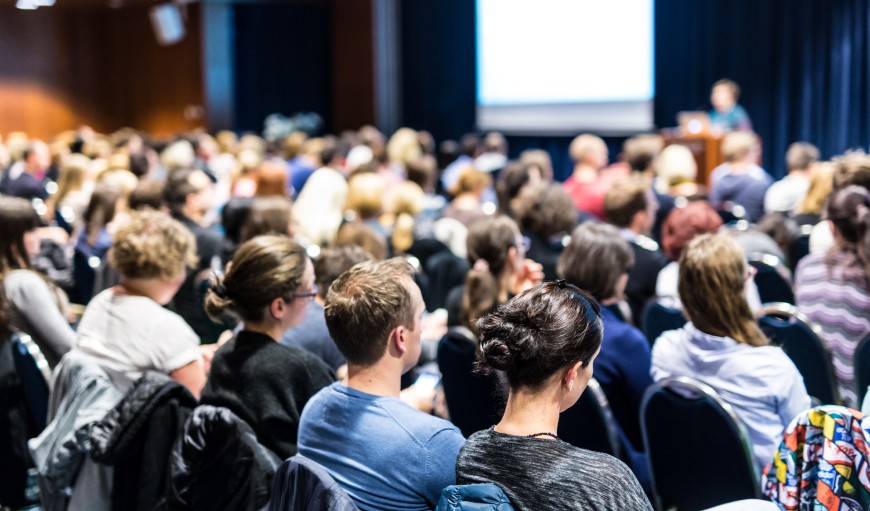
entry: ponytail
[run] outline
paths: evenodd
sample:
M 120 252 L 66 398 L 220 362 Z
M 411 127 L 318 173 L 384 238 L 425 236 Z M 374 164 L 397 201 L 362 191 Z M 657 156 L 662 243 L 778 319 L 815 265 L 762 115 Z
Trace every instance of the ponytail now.
M 396 254 L 402 254 L 408 251 L 414 243 L 414 233 L 415 221 L 413 216 L 406 212 L 402 212 L 397 217 L 394 224 L 391 237 L 391 242 L 393 249 Z
M 226 313 L 232 309 L 232 301 L 229 297 L 223 282 L 223 278 L 213 272 L 209 278 L 209 289 L 204 300 L 204 308 L 209 317 L 216 322 L 222 323 Z

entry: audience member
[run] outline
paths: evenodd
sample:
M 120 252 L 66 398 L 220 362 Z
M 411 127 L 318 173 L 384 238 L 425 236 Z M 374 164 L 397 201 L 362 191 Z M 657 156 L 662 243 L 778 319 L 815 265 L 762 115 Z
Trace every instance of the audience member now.
M 39 219 L 28 200 L 20 198 L 0 196 L 0 276 L 10 309 L 7 314 L 14 329 L 29 334 L 40 348 L 51 367 L 55 366 L 63 355 L 74 345 L 75 335 L 66 318 L 67 299 L 63 292 L 46 278 L 33 270 L 30 259 L 39 253 L 40 239 Z
M 650 343 L 640 331 L 623 320 L 617 306 L 618 302 L 623 299 L 629 272 L 634 262 L 632 250 L 627 242 L 621 238 L 617 229 L 611 225 L 587 222 L 577 227 L 571 235 L 571 240 L 559 261 L 559 273 L 562 278 L 591 294 L 601 305 L 600 317 L 603 328 L 603 335 L 600 352 L 596 360 L 595 376 L 605 393 L 619 427 L 623 434 L 623 444 L 631 458 L 632 466 L 644 472 L 646 460 L 637 454 L 644 450 L 639 420 L 641 403 L 645 390 L 653 383 L 650 374 Z
M 22 154 L 22 158 L 11 165 L 3 174 L 0 184 L 0 193 L 29 200 L 36 199 L 48 199 L 48 193 L 45 186 L 46 182 L 46 174 L 51 163 L 51 157 L 48 146 L 43 142 L 36 139 L 27 144 Z
M 698 170 L 696 160 L 690 149 L 684 145 L 673 144 L 664 148 L 658 158 L 656 165 L 656 178 L 653 184 L 658 194 L 666 194 L 676 198 L 682 197 L 688 200 L 704 199 L 707 195 L 707 189 L 696 182 Z
M 184 281 L 185 269 L 195 266 L 195 238 L 184 225 L 162 213 L 150 211 L 132 213 L 129 220 L 117 230 L 109 256 L 110 263 L 121 275 L 120 284 L 100 293 L 91 300 L 78 327 L 75 349 L 96 359 L 123 392 L 146 371 L 153 370 L 167 374 L 185 386 L 198 398 L 205 381 L 205 372 L 197 335 L 181 317 L 163 307 L 170 301 Z
M 244 327 L 215 353 L 201 400 L 203 404 L 227 407 L 250 425 L 257 435 L 258 441 L 283 459 L 295 455 L 299 418 L 305 405 L 314 394 L 335 381 L 334 373 L 325 363 L 307 351 L 282 345 L 278 342 L 288 329 L 300 324 L 306 316 L 309 302 L 313 300 L 317 292 L 313 267 L 302 246 L 286 237 L 276 236 L 260 236 L 242 244 L 236 252 L 224 278 L 213 274 L 205 305 L 207 312 L 217 322 L 226 311 L 243 321 Z
M 268 197 L 258 197 L 254 198 L 241 231 L 240 242 L 242 243 L 260 235 L 276 235 L 293 237 L 295 233 L 295 225 L 292 215 L 292 204 L 288 198 L 281 196 L 270 196 Z
M 495 184 L 495 191 L 497 200 L 498 212 L 517 220 L 515 212 L 517 199 L 522 191 L 526 187 L 540 183 L 543 180 L 542 175 L 538 167 L 525 164 L 518 162 L 509 162 L 499 174 L 498 179 Z
M 526 257 L 541 264 L 545 280 L 553 280 L 557 277 L 556 267 L 564 246 L 563 240 L 577 224 L 577 213 L 573 206 L 571 198 L 562 186 L 554 183 L 540 183 L 527 185 L 521 192 L 515 203 L 516 218 L 522 232 L 530 241 Z
M 362 222 L 349 222 L 342 225 L 333 241 L 332 246 L 346 245 L 353 245 L 361 248 L 372 255 L 375 260 L 383 260 L 387 258 L 388 254 L 388 242 L 383 233 L 376 230 L 370 225 Z
M 764 209 L 765 213 L 776 212 L 790 213 L 803 201 L 809 188 L 815 165 L 819 158 L 819 150 L 811 144 L 804 142 L 797 142 L 790 145 L 786 154 L 786 161 L 788 173 L 784 178 L 772 184 L 765 194 L 764 203 Z
M 662 229 L 662 244 L 664 253 L 670 261 L 659 273 L 656 282 L 656 301 L 670 308 L 683 309 L 678 295 L 679 275 L 679 261 L 685 247 L 696 237 L 703 234 L 716 233 L 723 224 L 721 217 L 706 201 L 692 201 L 682 208 L 675 208 L 667 218 Z
M 796 206 L 794 210 L 794 218 L 799 226 L 810 225 L 817 225 L 821 220 L 821 216 L 826 202 L 833 188 L 833 182 L 834 164 L 830 162 L 817 162 L 806 194 L 803 198 Z
M 599 219 L 604 218 L 603 204 L 609 183 L 601 179 L 600 172 L 608 164 L 608 148 L 602 139 L 596 136 L 588 134 L 583 134 L 576 137 L 571 143 L 569 150 L 574 166 L 573 172 L 563 184 L 566 190 L 572 198 L 576 209 L 580 212 L 592 215 Z
M 727 134 L 722 142 L 722 151 L 725 162 L 714 169 L 710 175 L 711 190 L 710 197 L 711 202 L 719 209 L 729 202 L 741 206 L 745 209 L 748 220 L 754 222 L 760 219 L 764 212 L 764 201 L 765 193 L 772 183 L 772 179 L 769 174 L 755 163 L 758 157 L 758 139 L 753 133 L 742 131 Z
M 347 383 L 338 382 L 324 389 L 311 399 L 303 412 L 299 430 L 299 453 L 324 467 L 362 510 L 421 510 L 434 508 L 444 487 L 454 484 L 456 457 L 464 440 L 457 428 L 446 421 L 418 411 L 399 399 L 401 375 L 416 365 L 421 353 L 422 315 L 425 309 L 420 291 L 412 279 L 413 268 L 401 258 L 386 261 L 360 263 L 341 275 L 331 286 L 326 298 L 325 314 L 329 332 L 348 362 Z
M 800 374 L 788 356 L 779 348 L 768 345 L 768 340 L 760 330 L 744 296 L 745 281 L 751 276 L 743 252 L 734 240 L 725 234 L 704 234 L 691 241 L 679 260 L 679 296 L 689 323 L 681 329 L 666 332 L 654 343 L 652 351 L 652 376 L 656 381 L 675 376 L 686 376 L 698 379 L 713 387 L 732 408 L 747 431 L 758 473 L 770 462 L 783 430 L 796 415 L 810 406 L 810 400 Z
M 328 290 L 333 281 L 356 264 L 373 259 L 372 255 L 359 247 L 351 245 L 340 245 L 335 247 L 323 249 L 314 262 L 314 269 L 317 295 L 309 307 L 301 323 L 285 331 L 279 342 L 287 346 L 303 349 L 317 356 L 341 376 L 346 373 L 346 360 L 330 336 L 325 320 L 324 305 Z
M 202 307 L 204 298 L 201 287 L 211 269 L 222 267 L 221 257 L 227 252 L 226 244 L 220 234 L 203 224 L 206 212 L 211 208 L 213 196 L 213 184 L 202 170 L 181 169 L 170 172 L 164 190 L 164 197 L 173 217 L 177 220 L 194 235 L 197 264 L 191 268 L 182 285 L 171 302 L 172 309 L 184 318 L 201 338 L 210 341 L 216 340 L 217 336 L 216 326 L 208 319 Z
M 635 325 L 639 325 L 645 304 L 654 296 L 657 277 L 662 268 L 666 266 L 667 260 L 659 249 L 659 245 L 648 236 L 656 218 L 657 203 L 654 195 L 646 179 L 639 174 L 612 184 L 607 193 L 604 204 L 604 214 L 607 221 L 620 229 L 620 234 L 630 245 L 634 254 L 634 264 L 629 273 L 625 294 L 631 311 L 631 320 Z
M 297 196 L 294 206 L 294 216 L 298 221 L 300 235 L 305 242 L 322 246 L 326 246 L 334 239 L 343 219 L 343 213 L 348 193 L 348 185 L 344 175 L 338 168 L 335 141 L 325 143 L 320 153 L 322 166 L 312 173 L 301 190 L 297 190 Z
M 455 184 L 450 190 L 452 199 L 443 211 L 443 217 L 455 219 L 467 227 L 488 215 L 483 206 L 483 195 L 492 184 L 492 178 L 488 173 L 482 172 L 472 167 L 468 167 L 460 173 Z
M 479 320 L 477 324 L 480 335 L 478 358 L 483 369 L 505 371 L 509 389 L 507 406 L 501 421 L 492 428 L 476 433 L 470 437 L 460 452 L 456 465 L 456 477 L 459 484 L 495 483 L 509 496 L 512 506 L 520 511 L 589 509 L 596 510 L 645 510 L 652 509 L 638 481 L 623 463 L 608 455 L 579 449 L 559 439 L 557 433 L 560 413 L 576 403 L 593 375 L 593 364 L 602 341 L 602 326 L 599 319 L 599 308 L 594 299 L 576 287 L 563 282 L 538 285 L 513 298 Z
M 831 224 L 835 241 L 834 246 L 826 252 L 809 254 L 799 262 L 796 273 L 796 296 L 797 308 L 821 327 L 821 338 L 831 352 L 840 396 L 849 407 L 858 407 L 855 385 L 854 353 L 859 340 L 870 331 L 870 191 L 863 187 L 852 185 L 839 190 L 832 195 L 826 207 L 826 216 Z
M 740 95 L 740 88 L 734 81 L 727 79 L 722 79 L 713 84 L 710 101 L 714 109 L 710 111 L 710 122 L 714 130 L 720 132 L 735 131 L 752 131 L 751 121 L 744 108 L 737 103 Z

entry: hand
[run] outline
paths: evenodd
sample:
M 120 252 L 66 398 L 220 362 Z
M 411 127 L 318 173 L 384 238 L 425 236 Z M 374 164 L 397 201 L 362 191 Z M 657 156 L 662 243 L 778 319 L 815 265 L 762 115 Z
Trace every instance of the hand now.
M 401 391 L 400 395 L 400 399 L 411 406 L 425 413 L 431 413 L 433 409 L 436 392 L 434 388 L 430 390 L 424 390 L 414 384 Z
M 544 275 L 542 265 L 529 259 L 526 259 L 522 268 L 518 273 L 515 278 L 512 294 L 516 295 L 531 288 L 543 281 Z
M 211 364 L 215 353 L 220 346 L 217 344 L 207 344 L 203 345 L 200 345 L 200 351 L 202 356 L 203 362 L 203 369 L 207 375 L 210 371 Z

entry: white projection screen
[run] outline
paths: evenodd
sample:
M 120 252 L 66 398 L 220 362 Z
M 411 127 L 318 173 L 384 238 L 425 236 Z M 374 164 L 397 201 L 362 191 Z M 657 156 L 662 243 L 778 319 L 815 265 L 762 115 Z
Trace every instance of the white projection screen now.
M 653 129 L 654 65 L 653 0 L 476 0 L 477 126 L 479 130 L 496 130 L 517 134 L 571 134 L 583 131 L 617 134 L 630 134 Z

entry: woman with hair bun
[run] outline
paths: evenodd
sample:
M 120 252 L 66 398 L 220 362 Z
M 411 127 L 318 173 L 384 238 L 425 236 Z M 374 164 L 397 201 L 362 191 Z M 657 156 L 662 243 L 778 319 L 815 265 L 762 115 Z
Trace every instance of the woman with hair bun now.
M 285 331 L 303 321 L 309 304 L 317 294 L 313 267 L 302 245 L 285 236 L 258 236 L 238 247 L 224 277 L 212 275 L 210 290 L 205 299 L 206 312 L 216 321 L 225 313 L 230 313 L 244 322 L 244 328 L 216 352 L 201 400 L 203 404 L 226 407 L 248 423 L 257 434 L 258 441 L 284 459 L 296 454 L 297 431 L 301 412 L 308 400 L 322 388 L 336 381 L 334 373 L 322 360 L 305 351 L 278 343 Z
M 502 488 L 514 507 L 521 511 L 546 509 L 552 511 L 584 509 L 589 510 L 647 510 L 651 507 L 639 483 L 627 466 L 612 456 L 575 447 L 557 438 L 559 414 L 574 405 L 586 387 L 593 373 L 593 362 L 600 348 L 602 337 L 599 306 L 591 296 L 573 285 L 560 281 L 537 285 L 496 308 L 477 322 L 479 341 L 477 350 L 479 365 L 486 371 L 504 371 L 509 387 L 509 396 L 505 412 L 500 422 L 491 428 L 472 435 L 461 450 L 457 462 L 457 484 L 494 483 Z
M 796 272 L 796 302 L 798 309 L 821 327 L 821 338 L 831 352 L 840 395 L 848 406 L 855 407 L 862 405 L 857 400 L 855 384 L 854 363 L 854 353 L 859 341 L 870 332 L 870 191 L 861 186 L 851 185 L 837 191 L 830 198 L 826 207 L 826 215 L 831 224 L 835 243 L 827 252 L 812 253 L 800 260 Z

